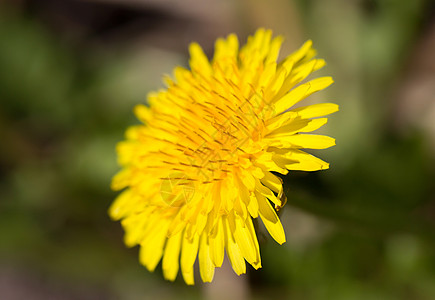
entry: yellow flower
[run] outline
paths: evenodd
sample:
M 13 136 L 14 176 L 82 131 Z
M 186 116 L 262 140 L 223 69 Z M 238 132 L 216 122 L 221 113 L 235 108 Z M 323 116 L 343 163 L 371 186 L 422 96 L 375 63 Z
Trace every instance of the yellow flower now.
M 114 190 L 125 189 L 112 204 L 109 213 L 113 219 L 120 220 L 125 230 L 125 243 L 129 246 L 140 245 L 139 260 L 152 272 L 161 259 L 164 277 L 174 281 L 180 268 L 186 284 L 194 284 L 193 265 L 198 255 L 200 274 L 204 282 L 212 281 L 215 268 L 222 265 L 225 251 L 235 272 L 239 275 L 246 272 L 245 260 L 256 269 L 261 267 L 259 246 L 252 219 L 260 217 L 271 236 L 280 244 L 285 242 L 284 230 L 276 213 L 285 203 L 281 178 L 273 173 L 287 174 L 289 170 L 315 171 L 329 168 L 327 163 L 301 150 L 305 148 L 314 149 L 328 148 L 335 144 L 335 139 L 321 135 L 307 134 L 327 123 L 327 118 L 317 118 L 338 111 L 336 104 L 318 104 L 289 109 L 308 96 L 329 86 L 333 81 L 331 77 L 323 77 L 301 83 L 311 73 L 325 65 L 324 60 L 314 58 L 316 54 L 311 41 L 306 42 L 302 47 L 279 63 L 276 63 L 282 41 L 281 37 L 272 38 L 271 30 L 259 29 L 240 50 L 236 35 L 231 34 L 225 39 L 216 40 L 214 58 L 210 62 L 197 43 L 190 44 L 190 70 L 178 67 L 174 70 L 174 79 L 166 78 L 167 89 L 148 95 L 149 106 L 139 105 L 135 107 L 135 115 L 145 124 L 131 127 L 126 131 L 126 140 L 118 144 L 117 150 L 120 164 L 123 168 L 113 179 L 112 186 Z

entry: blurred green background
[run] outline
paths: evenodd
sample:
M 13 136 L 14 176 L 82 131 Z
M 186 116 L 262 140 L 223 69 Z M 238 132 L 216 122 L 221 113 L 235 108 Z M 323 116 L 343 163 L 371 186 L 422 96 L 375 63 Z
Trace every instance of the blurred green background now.
M 100 0 L 96 1 L 2 0 L 0 8 L 0 299 L 202 299 L 237 298 L 268 299 L 273 297 L 287 299 L 435 299 L 435 51 L 435 2 L 428 0 L 270 0 L 215 1 L 211 0 Z M 315 153 L 331 163 L 331 170 L 313 173 L 293 172 L 284 179 L 289 202 L 280 215 L 289 241 L 280 247 L 264 233 L 259 233 L 263 268 L 256 272 L 249 266 L 248 275 L 233 278 L 224 270 L 217 270 L 216 283 L 187 287 L 179 277 L 175 283 L 164 282 L 159 266 L 153 274 L 138 264 L 137 248 L 128 249 L 123 245 L 121 225 L 108 219 L 107 210 L 116 194 L 109 189 L 111 176 L 118 170 L 114 148 L 127 126 L 137 123 L 132 113 L 133 105 L 145 101 L 147 92 L 160 88 L 162 74 L 170 74 L 175 65 L 187 65 L 187 43 L 197 40 L 211 57 L 214 39 L 234 31 L 242 42 L 259 27 L 269 28 L 286 38 L 282 54 L 288 54 L 308 39 L 313 39 L 315 47 L 328 64 L 319 74 L 331 74 L 336 83 L 306 102 L 328 101 L 340 104 L 340 112 L 332 116 L 323 132 L 337 138 L 337 147 Z M 221 278 L 232 278 L 226 286 Z

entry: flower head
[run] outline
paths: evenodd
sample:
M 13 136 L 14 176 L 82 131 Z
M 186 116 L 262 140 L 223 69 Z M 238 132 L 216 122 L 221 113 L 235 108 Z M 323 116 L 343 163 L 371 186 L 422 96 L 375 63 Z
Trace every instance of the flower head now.
M 239 275 L 246 272 L 245 260 L 257 270 L 261 265 L 259 246 L 252 219 L 260 217 L 271 236 L 280 244 L 285 242 L 284 230 L 276 213 L 285 203 L 281 178 L 274 174 L 287 174 L 289 170 L 315 171 L 329 168 L 327 163 L 300 149 L 322 149 L 335 145 L 334 139 L 323 135 L 306 134 L 326 124 L 327 118 L 318 118 L 339 110 L 336 104 L 317 104 L 291 109 L 294 105 L 308 96 L 329 86 L 334 81 L 328 76 L 301 83 L 307 76 L 325 65 L 324 60 L 314 58 L 316 53 L 310 40 L 278 64 L 277 60 L 282 40 L 281 36 L 273 38 L 270 30 L 259 29 L 240 50 L 236 35 L 216 40 L 214 58 L 210 62 L 197 43 L 190 44 L 190 70 L 178 67 L 174 71 L 174 79 L 166 78 L 167 89 L 148 95 L 149 106 L 139 105 L 135 107 L 135 114 L 144 124 L 131 127 L 126 131 L 126 139 L 117 146 L 120 165 L 124 168 L 113 178 L 112 188 L 116 190 L 124 189 L 111 206 L 109 214 L 113 219 L 120 220 L 125 230 L 125 243 L 129 246 L 140 245 L 140 262 L 152 272 L 162 259 L 163 277 L 174 281 L 180 268 L 186 284 L 194 284 L 193 265 L 198 256 L 201 279 L 206 282 L 212 281 L 215 268 L 222 265 L 225 251 L 235 272 Z

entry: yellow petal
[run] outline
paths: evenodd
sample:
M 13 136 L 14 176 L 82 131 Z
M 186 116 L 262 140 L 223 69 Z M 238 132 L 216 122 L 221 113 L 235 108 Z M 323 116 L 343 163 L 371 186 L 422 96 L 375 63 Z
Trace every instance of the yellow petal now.
M 125 231 L 124 242 L 128 247 L 132 247 L 141 242 L 147 235 L 151 230 L 154 224 L 159 221 L 160 215 L 157 211 L 154 215 L 155 208 L 149 207 L 139 212 L 136 212 L 130 215 L 121 221 L 122 226 L 123 226 Z
M 284 135 L 289 135 L 301 132 L 310 132 L 316 130 L 326 124 L 328 119 L 326 118 L 319 118 L 317 119 L 304 119 L 296 120 L 276 129 L 265 136 L 270 137 L 277 137 Z
M 174 281 L 177 275 L 179 268 L 179 259 L 182 239 L 183 233 L 178 231 L 178 233 L 168 238 L 165 248 L 162 265 L 163 272 L 165 279 L 169 280 Z
M 118 164 L 122 166 L 126 166 L 130 164 L 135 158 L 137 155 L 138 149 L 138 145 L 137 141 L 122 141 L 124 142 L 119 142 L 116 146 L 116 151 L 118 155 Z
M 193 266 L 197 256 L 199 243 L 199 236 L 195 234 L 192 240 L 188 240 L 186 232 L 183 237 L 182 245 L 181 258 L 181 268 L 182 274 L 186 284 L 190 285 L 194 285 L 194 275 Z
M 260 260 L 258 253 L 258 246 L 255 242 L 256 240 L 256 236 L 252 236 L 252 232 L 249 230 L 248 223 L 252 222 L 250 217 L 247 218 L 246 221 L 238 217 L 235 217 L 236 229 L 234 233 L 234 237 L 235 241 L 239 247 L 241 253 L 248 262 L 252 265 L 258 267 Z
M 249 172 L 245 171 L 242 173 L 243 183 L 249 191 L 253 191 L 255 188 L 255 177 Z
M 261 75 L 259 80 L 258 81 L 261 87 L 265 87 L 269 85 L 270 82 L 274 77 L 276 69 L 276 62 L 273 62 L 266 65 L 264 70 Z
M 204 234 L 201 236 L 201 240 L 200 242 L 198 259 L 199 261 L 200 275 L 203 282 L 210 282 L 213 280 L 215 268 L 210 256 L 210 246 L 208 242 L 208 236 Z
M 268 200 L 264 196 L 257 192 L 256 194 L 259 206 L 259 213 L 262 220 L 266 228 L 270 234 L 279 244 L 283 244 L 286 240 L 284 231 L 281 222 L 277 216 L 275 211 L 271 206 Z
M 222 204 L 222 208 L 227 212 L 231 211 L 233 208 L 236 196 L 237 196 L 237 190 L 234 185 L 232 179 L 231 181 L 228 177 L 227 180 L 223 180 L 222 183 L 221 195 L 222 199 L 221 198 Z
M 281 173 L 280 174 L 286 175 L 288 172 L 287 170 L 280 167 L 272 160 L 272 157 L 274 153 L 270 152 L 264 152 L 263 154 L 256 159 L 255 166 L 257 166 L 265 170 Z M 269 140 L 265 139 L 263 140 L 264 144 L 264 148 L 269 148 L 274 143 L 280 145 L 281 145 L 280 141 L 278 140 Z
M 271 190 L 263 185 L 261 183 L 259 180 L 257 180 L 256 185 L 256 191 L 267 198 L 271 201 L 277 206 L 281 206 L 282 205 L 281 201 L 277 198 Z
M 124 169 L 116 174 L 113 178 L 111 184 L 111 189 L 117 191 L 129 186 L 131 177 L 131 169 Z
M 295 84 L 299 83 L 309 76 L 312 73 L 317 70 L 321 68 L 326 64 L 324 60 L 322 59 L 314 59 L 305 63 L 295 66 L 292 73 L 291 80 L 282 87 L 286 88 L 287 87 L 292 88 Z
M 156 228 L 153 233 L 145 237 L 145 238 L 141 244 L 139 255 L 139 259 L 142 264 L 147 267 L 148 270 L 152 272 L 156 267 L 162 257 L 164 244 L 166 240 L 167 234 L 167 230 L 170 222 L 166 222 L 162 221 L 164 222 L 160 222 L 160 226 Z
M 237 58 L 238 48 L 239 47 L 238 42 L 237 36 L 233 34 L 231 34 L 226 38 L 228 39 L 217 39 L 216 43 L 215 44 L 215 51 L 213 59 L 213 61 L 217 61 L 226 58 L 232 58 L 236 59 Z
M 277 70 L 273 79 L 267 87 L 264 93 L 264 100 L 269 106 L 269 104 L 276 94 L 281 88 L 287 76 L 290 72 L 294 62 L 290 61 L 291 62 L 281 66 L 280 66 L 278 70 Z
M 136 140 L 139 138 L 140 134 L 140 133 L 143 129 L 144 128 L 143 125 L 135 125 L 137 126 L 132 126 L 128 127 L 125 133 L 125 136 L 127 140 Z
M 260 180 L 264 185 L 276 193 L 279 194 L 281 193 L 283 188 L 282 185 L 283 183 L 281 178 L 275 175 L 270 172 L 264 172 L 265 176 Z
M 204 214 L 200 212 L 201 213 L 198 213 L 196 220 L 196 232 L 201 235 L 206 225 L 207 221 L 207 215 Z
M 240 275 L 246 273 L 246 266 L 245 261 L 237 244 L 234 240 L 233 234 L 230 229 L 228 222 L 224 218 L 224 228 L 226 243 L 226 248 L 227 254 L 233 269 L 237 275 Z
M 112 204 L 109 209 L 109 213 L 110 217 L 114 220 L 118 220 L 128 215 L 129 215 L 130 212 L 136 208 L 135 205 L 136 201 L 134 201 L 135 197 L 134 193 L 129 189 L 127 189 L 117 196 L 113 203 Z
M 209 76 L 211 74 L 212 70 L 209 61 L 207 57 L 204 53 L 200 45 L 196 43 L 191 43 L 189 47 L 190 56 L 191 56 L 190 62 L 190 66 L 192 70 L 192 71 L 201 73 L 202 74 Z
M 250 200 L 250 193 L 247 188 L 238 175 L 237 173 L 235 177 L 235 182 L 237 186 L 238 190 L 238 193 L 240 198 L 245 205 L 248 205 Z
M 265 196 L 256 191 L 255 194 L 257 201 L 259 209 L 260 217 L 265 218 L 270 221 L 270 222 L 275 223 L 279 221 L 278 216 L 277 216 L 275 211 L 271 206 L 269 202 Z
M 186 207 L 182 207 L 176 216 L 173 218 L 168 230 L 168 237 L 177 234 L 184 229 L 186 225 L 186 221 L 182 219 L 182 211 L 186 209 Z
M 248 207 L 248 211 L 253 218 L 257 218 L 258 216 L 258 204 L 256 196 L 252 193 L 250 196 L 250 201 Z
M 274 155 L 273 158 L 276 163 L 282 167 L 291 170 L 316 171 L 319 170 L 329 169 L 329 164 L 318 158 L 303 151 L 297 150 L 289 150 L 288 152 L 281 154 Z
M 210 253 L 212 262 L 213 262 L 216 267 L 221 267 L 224 257 L 225 240 L 224 229 L 222 224 L 222 220 L 220 217 L 214 233 L 209 239 L 210 243 Z
M 270 146 L 289 147 L 299 148 L 318 149 L 323 149 L 331 147 L 335 145 L 335 139 L 327 136 L 322 135 L 306 134 L 297 134 L 293 135 L 285 136 L 281 136 L 278 138 L 274 137 L 273 139 L 270 139 Z
M 266 126 L 267 132 L 271 132 L 278 128 L 282 127 L 282 126 L 291 122 L 298 118 L 298 114 L 292 111 L 288 111 L 283 113 L 273 117 L 273 118 L 266 120 L 265 124 Z
M 277 36 L 272 40 L 270 44 L 270 48 L 267 55 L 265 61 L 266 66 L 267 64 L 272 62 L 276 62 L 278 58 L 280 49 L 283 41 L 283 39 L 281 36 Z
M 140 105 L 136 105 L 134 108 L 134 113 L 139 120 L 145 123 L 148 123 L 152 118 L 152 113 L 149 107 L 141 104 Z
M 327 87 L 333 83 L 332 77 L 321 77 L 316 79 L 315 79 L 301 85 L 295 88 L 281 98 L 275 102 L 275 113 L 278 114 L 290 108 L 297 103 L 315 92 L 319 91 Z
M 282 244 L 286 242 L 285 234 L 281 223 L 279 220 L 275 223 L 269 221 L 267 218 L 263 218 L 260 213 L 261 218 L 265 226 L 269 233 L 274 239 L 277 243 Z
M 329 103 L 322 103 L 320 104 L 316 104 L 302 107 L 295 109 L 291 110 L 296 113 L 301 117 L 304 118 L 311 118 L 323 116 L 328 115 L 335 112 L 339 110 L 339 106 L 337 104 Z
M 246 220 L 246 227 L 249 233 L 245 233 L 250 236 L 254 245 L 255 253 L 256 260 L 254 262 L 250 262 L 252 266 L 256 269 L 261 268 L 261 258 L 260 254 L 259 245 L 257 238 L 257 237 L 253 224 L 252 219 L 248 217 Z
M 247 205 L 244 203 L 243 203 L 241 199 L 237 198 L 234 201 L 234 210 L 235 212 L 240 218 L 245 219 L 247 216 Z
M 308 125 L 311 120 L 307 119 L 302 119 L 298 118 L 285 123 L 281 126 L 272 131 L 267 133 L 265 136 L 266 138 L 270 138 L 284 134 L 289 135 L 296 133 L 302 130 Z
M 300 61 L 308 52 L 311 48 L 312 46 L 312 42 L 311 40 L 307 40 L 300 48 L 288 56 L 288 59 L 290 59 L 296 62 Z

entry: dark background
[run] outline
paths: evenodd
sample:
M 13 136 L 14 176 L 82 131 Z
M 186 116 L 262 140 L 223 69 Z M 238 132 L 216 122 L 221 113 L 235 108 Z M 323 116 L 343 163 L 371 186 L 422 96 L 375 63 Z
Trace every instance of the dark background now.
M 241 298 L 342 299 L 435 299 L 435 61 L 435 2 L 427 0 L 294 0 L 251 1 L 175 0 L 122 0 L 77 1 L 35 0 L 3 1 L 0 8 L 0 299 L 141 299 L 216 298 L 212 284 L 187 287 L 179 276 L 175 283 L 165 282 L 159 268 L 152 274 L 138 264 L 137 248 L 128 249 L 123 245 L 121 225 L 108 219 L 107 210 L 116 194 L 109 189 L 111 177 L 118 170 L 114 148 L 128 126 L 137 123 L 132 113 L 133 105 L 146 101 L 146 93 L 164 86 L 160 83 L 163 74 L 170 74 L 174 65 L 187 65 L 187 45 L 197 40 L 211 57 L 215 38 L 236 32 L 242 44 L 258 27 L 265 27 L 285 36 L 283 57 L 310 38 L 328 65 L 316 75 L 332 75 L 337 82 L 305 103 L 334 102 L 340 105 L 340 112 L 332 116 L 322 132 L 337 137 L 337 147 L 314 153 L 331 163 L 331 170 L 313 173 L 293 172 L 285 178 L 285 189 L 289 200 L 281 215 L 288 241 L 280 247 L 267 235 L 259 233 L 263 268 L 231 281 L 233 288 L 225 291 L 229 294 L 242 286 Z

